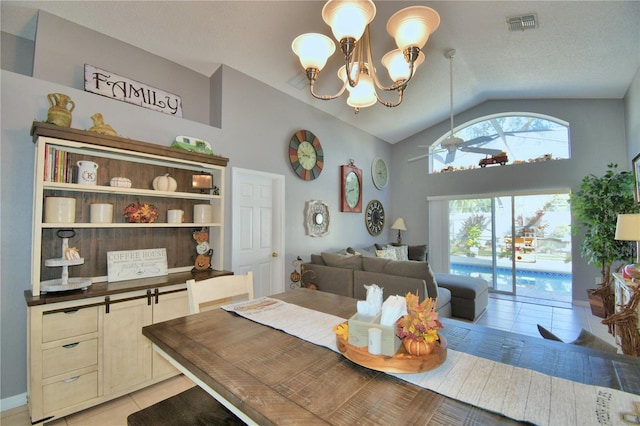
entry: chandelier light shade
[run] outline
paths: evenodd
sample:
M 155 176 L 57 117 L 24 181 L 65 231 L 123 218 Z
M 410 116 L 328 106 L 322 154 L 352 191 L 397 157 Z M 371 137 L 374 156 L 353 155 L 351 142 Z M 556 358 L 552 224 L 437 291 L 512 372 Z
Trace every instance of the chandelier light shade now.
M 319 71 L 323 69 L 328 59 L 335 51 L 335 44 L 330 38 L 324 35 L 316 33 L 309 33 L 298 36 L 293 42 L 292 47 L 293 51 L 298 55 L 301 64 L 305 69 L 314 68 Z
M 292 44 L 292 49 L 299 58 L 309 80 L 311 93 L 316 99 L 326 100 L 337 99 L 346 89 L 350 93 L 347 102 L 357 113 L 362 108 L 373 105 L 378 102 L 388 107 L 399 106 L 408 83 L 413 77 L 417 69 L 425 61 L 425 54 L 421 51 L 431 35 L 440 25 L 440 17 L 436 11 L 426 6 L 411 6 L 396 12 L 387 22 L 387 31 L 399 47 L 383 56 L 382 64 L 388 71 L 392 84 L 384 86 L 376 73 L 375 63 L 372 57 L 369 30 L 369 26 L 376 14 L 376 7 L 372 0 L 329 0 L 322 9 L 322 18 L 331 28 L 333 35 L 339 43 L 346 64 L 338 70 L 338 77 L 342 80 L 343 84 L 339 92 L 333 95 L 316 95 L 314 88 L 320 72 L 324 67 L 328 59 L 335 51 L 335 44 L 329 37 L 315 33 L 304 34 L 296 38 Z M 397 93 L 397 101 L 387 101 L 380 97 L 377 90 Z
M 334 37 L 339 41 L 350 38 L 357 42 L 362 36 L 367 25 L 374 20 L 376 12 L 376 7 L 372 0 L 345 1 L 335 0 L 329 0 L 322 9 L 322 16 L 325 23 L 331 27 Z

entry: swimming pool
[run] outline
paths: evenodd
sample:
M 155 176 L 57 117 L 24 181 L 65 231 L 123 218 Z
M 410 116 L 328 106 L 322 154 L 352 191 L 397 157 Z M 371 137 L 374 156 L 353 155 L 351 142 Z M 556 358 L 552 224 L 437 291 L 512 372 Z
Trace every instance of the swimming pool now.
M 516 269 L 516 294 L 522 296 L 526 296 L 559 301 L 565 301 L 570 302 L 572 298 L 572 275 L 570 274 L 549 271 Z M 460 275 L 480 277 L 486 280 L 490 283 L 490 288 L 493 280 L 492 270 L 490 266 L 476 265 L 469 265 L 453 263 L 450 268 L 451 273 Z M 498 267 L 496 278 L 495 290 L 511 292 L 512 274 L 511 269 Z

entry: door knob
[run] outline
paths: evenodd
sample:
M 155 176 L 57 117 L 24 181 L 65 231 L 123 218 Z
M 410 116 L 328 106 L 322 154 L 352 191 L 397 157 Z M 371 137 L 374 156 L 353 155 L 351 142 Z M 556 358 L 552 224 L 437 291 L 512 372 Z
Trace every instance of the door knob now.
M 276 258 L 277 256 L 278 258 L 278 253 L 274 252 L 272 252 L 272 257 Z

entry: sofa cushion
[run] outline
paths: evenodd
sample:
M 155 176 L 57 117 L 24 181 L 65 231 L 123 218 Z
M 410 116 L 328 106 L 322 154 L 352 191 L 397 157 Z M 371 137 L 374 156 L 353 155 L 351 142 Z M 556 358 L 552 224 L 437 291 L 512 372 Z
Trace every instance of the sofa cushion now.
M 327 266 L 340 268 L 347 269 L 358 270 L 362 270 L 362 255 L 352 255 L 346 256 L 330 253 L 326 253 L 322 252 L 321 256 L 324 262 Z
M 318 254 L 311 254 L 310 257 L 310 263 L 318 265 L 326 265 L 326 264 L 322 258 L 322 256 Z
M 407 249 L 408 253 L 408 259 L 416 261 L 427 261 L 427 245 L 417 245 L 413 246 L 409 245 Z
M 396 261 L 378 258 L 372 258 L 364 257 L 362 260 L 362 270 L 379 273 L 420 279 L 425 281 L 428 295 L 438 295 L 438 290 L 433 272 L 427 262 L 403 261 Z

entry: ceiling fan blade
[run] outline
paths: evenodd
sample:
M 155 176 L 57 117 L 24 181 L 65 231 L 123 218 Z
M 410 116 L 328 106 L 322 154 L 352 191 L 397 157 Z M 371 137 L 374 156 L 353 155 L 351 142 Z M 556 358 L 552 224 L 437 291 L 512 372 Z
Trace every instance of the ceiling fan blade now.
M 430 157 L 429 156 L 429 154 L 426 154 L 411 158 L 406 161 L 411 162 L 417 161 L 426 158 Z
M 498 137 L 498 135 L 495 135 L 491 136 L 482 136 L 466 141 L 461 144 L 460 143 L 460 147 L 465 147 L 482 144 L 485 144 L 492 141 Z
M 435 160 L 441 163 L 445 163 L 445 159 L 440 155 L 436 153 L 434 153 L 433 156 L 434 160 Z
M 461 147 L 460 150 L 466 152 L 478 153 L 482 154 L 491 155 L 497 155 L 501 153 L 502 151 L 498 149 L 494 149 L 477 147 Z
M 445 159 L 445 164 L 448 164 L 454 161 L 455 159 L 455 155 L 457 150 L 449 150 Z

